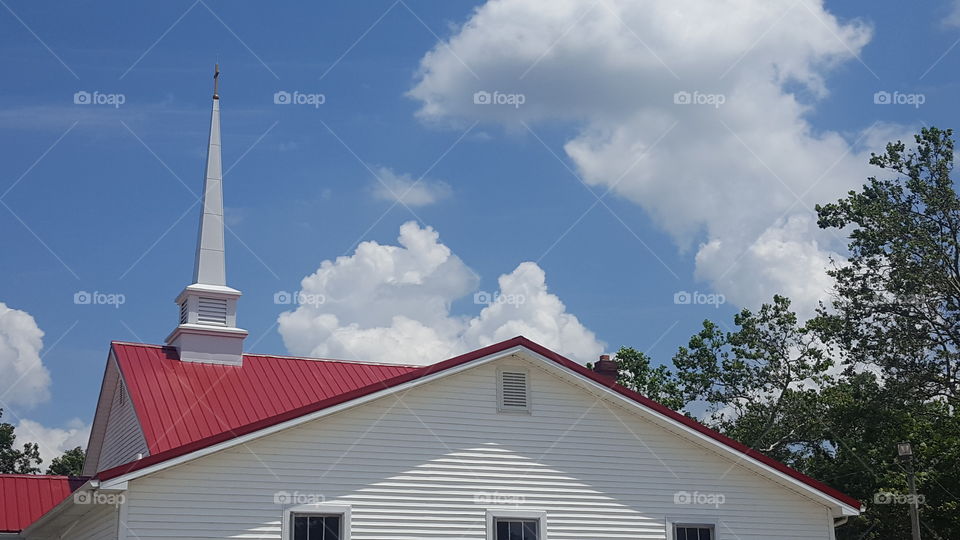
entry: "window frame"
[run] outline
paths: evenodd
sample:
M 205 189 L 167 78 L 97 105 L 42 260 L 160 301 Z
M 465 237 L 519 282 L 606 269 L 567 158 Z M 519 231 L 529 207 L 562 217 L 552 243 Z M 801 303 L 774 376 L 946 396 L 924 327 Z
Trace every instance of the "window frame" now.
M 351 536 L 351 507 L 347 505 L 339 505 L 323 503 L 309 503 L 283 509 L 283 514 L 281 530 L 281 538 L 284 540 L 292 540 L 292 518 L 296 515 L 309 515 L 330 516 L 337 515 L 341 517 L 341 540 L 350 540 Z
M 538 540 L 547 540 L 546 511 L 538 510 L 495 509 L 487 509 L 485 518 L 486 528 L 486 540 L 496 540 L 496 523 L 498 519 L 537 520 L 537 532 Z
M 667 540 L 676 540 L 676 536 L 675 532 L 677 527 L 689 527 L 710 528 L 712 531 L 713 540 L 718 540 L 720 537 L 717 522 L 716 520 L 699 518 L 679 518 L 675 519 L 671 518 L 667 520 L 667 527 L 666 536 Z
M 502 366 L 497 368 L 496 377 L 496 385 L 497 413 L 528 415 L 532 414 L 532 388 L 530 370 L 525 367 Z M 505 407 L 503 401 L 504 401 L 503 384 L 503 375 L 505 372 L 516 373 L 523 373 L 525 384 L 526 407 L 522 408 L 516 407 Z

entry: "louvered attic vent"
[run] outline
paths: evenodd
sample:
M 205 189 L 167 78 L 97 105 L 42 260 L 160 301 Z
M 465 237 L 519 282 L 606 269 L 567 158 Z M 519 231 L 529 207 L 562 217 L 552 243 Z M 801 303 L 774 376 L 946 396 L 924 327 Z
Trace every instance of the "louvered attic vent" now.
M 187 302 L 186 298 L 180 305 L 180 311 L 179 318 L 180 324 L 186 324 L 188 321 L 188 309 Z
M 223 326 L 227 326 L 227 301 L 224 299 L 200 297 L 198 300 L 199 304 L 198 309 L 198 322 L 202 324 Z
M 498 410 L 505 412 L 526 412 L 530 410 L 530 402 L 528 376 L 527 372 L 516 370 L 504 370 L 498 372 Z

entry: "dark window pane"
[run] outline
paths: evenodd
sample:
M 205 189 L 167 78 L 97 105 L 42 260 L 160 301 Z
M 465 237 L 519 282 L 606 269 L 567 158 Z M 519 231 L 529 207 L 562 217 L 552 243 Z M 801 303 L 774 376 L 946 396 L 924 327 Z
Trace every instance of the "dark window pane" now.
M 523 540 L 537 540 L 537 521 L 524 521 L 523 524 Z
M 513 520 L 510 524 L 510 531 L 509 540 L 523 540 L 522 535 L 522 523 Z
M 309 522 L 309 528 L 308 526 L 309 533 L 308 540 L 323 540 L 323 523 L 324 517 L 311 516 L 308 518 Z
M 709 528 L 702 528 L 700 531 L 699 539 L 702 540 L 712 540 L 712 530 Z
M 496 540 L 509 540 L 509 523 L 504 521 L 498 521 L 496 524 L 497 533 L 496 536 Z
M 339 516 L 329 516 L 325 518 L 324 527 L 325 527 L 323 540 L 340 540 L 341 520 Z
M 675 540 L 688 540 L 687 533 L 687 528 L 683 527 L 677 527 L 675 530 Z
M 308 527 L 307 518 L 302 516 L 293 516 L 293 540 L 308 540 Z

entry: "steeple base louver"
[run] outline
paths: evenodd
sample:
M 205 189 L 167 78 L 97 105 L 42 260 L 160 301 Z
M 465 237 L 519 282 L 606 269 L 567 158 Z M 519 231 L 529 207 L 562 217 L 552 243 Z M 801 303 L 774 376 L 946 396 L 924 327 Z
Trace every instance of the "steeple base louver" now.
M 166 339 L 167 344 L 176 348 L 179 353 L 181 361 L 237 365 L 242 365 L 243 341 L 249 332 L 236 326 L 236 304 L 241 292 L 228 287 L 202 284 L 194 284 L 185 288 L 176 301 L 180 308 L 180 323 Z

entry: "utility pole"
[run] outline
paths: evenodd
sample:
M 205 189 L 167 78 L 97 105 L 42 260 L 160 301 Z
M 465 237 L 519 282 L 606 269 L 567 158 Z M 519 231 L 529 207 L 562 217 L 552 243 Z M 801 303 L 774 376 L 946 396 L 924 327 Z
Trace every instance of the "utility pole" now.
M 918 496 L 916 491 L 915 474 L 913 463 L 913 453 L 911 443 L 907 442 L 897 443 L 897 449 L 899 457 L 906 464 L 908 487 L 910 493 L 909 502 L 909 511 L 911 523 L 912 536 L 912 540 L 920 540 L 920 522 L 919 524 Z

